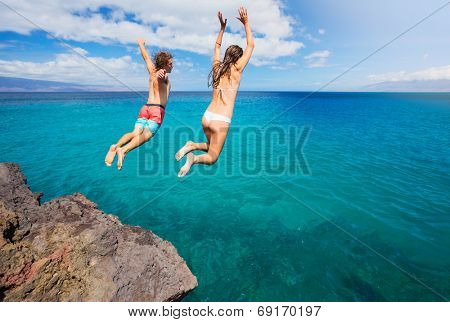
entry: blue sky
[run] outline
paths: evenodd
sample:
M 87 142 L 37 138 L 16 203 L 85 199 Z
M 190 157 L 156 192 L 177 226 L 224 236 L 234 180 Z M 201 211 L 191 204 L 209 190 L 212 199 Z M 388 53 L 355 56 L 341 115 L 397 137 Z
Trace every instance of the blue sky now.
M 0 4 L 0 76 L 20 77 L 71 82 L 94 85 L 104 85 L 110 88 L 128 90 L 119 83 L 80 57 L 82 55 L 132 88 L 141 90 L 147 87 L 147 75 L 135 42 L 137 37 L 146 38 L 150 53 L 162 48 L 172 51 L 175 57 L 175 66 L 171 77 L 174 90 L 207 90 L 207 77 L 210 67 L 212 50 L 219 25 L 216 16 L 217 10 L 222 10 L 229 23 L 224 39 L 224 47 L 233 43 L 245 45 L 243 28 L 235 18 L 239 5 L 248 6 L 250 21 L 257 39 L 255 53 L 241 83 L 241 90 L 315 90 L 447 2 L 443 1 L 388 1 L 384 0 L 372 1 L 329 0 L 301 1 L 258 0 L 250 1 L 216 1 L 204 0 L 189 2 L 179 0 L 125 1 L 82 0 L 75 2 L 52 0 L 2 0 L 21 15 Z M 329 86 L 326 90 L 357 90 L 368 84 L 386 81 L 402 81 L 450 79 L 450 4 L 430 18 Z M 76 49 L 78 55 L 37 28 L 35 23 Z

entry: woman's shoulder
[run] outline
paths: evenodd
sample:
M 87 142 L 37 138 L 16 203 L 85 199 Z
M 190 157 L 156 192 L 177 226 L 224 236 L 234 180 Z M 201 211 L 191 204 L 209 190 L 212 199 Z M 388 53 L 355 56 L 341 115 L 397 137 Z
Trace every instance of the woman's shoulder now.
M 232 72 L 231 74 L 231 78 L 234 82 L 235 81 L 239 82 L 241 78 L 242 74 L 242 72 L 235 67 L 233 66 Z

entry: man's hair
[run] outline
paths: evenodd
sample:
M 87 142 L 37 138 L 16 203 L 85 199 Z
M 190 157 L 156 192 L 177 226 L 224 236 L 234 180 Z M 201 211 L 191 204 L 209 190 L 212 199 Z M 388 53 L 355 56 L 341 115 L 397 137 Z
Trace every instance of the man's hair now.
M 155 67 L 157 70 L 165 68 L 168 64 L 170 59 L 174 58 L 173 57 L 171 53 L 164 51 L 159 51 L 161 52 L 157 52 L 154 56 Z

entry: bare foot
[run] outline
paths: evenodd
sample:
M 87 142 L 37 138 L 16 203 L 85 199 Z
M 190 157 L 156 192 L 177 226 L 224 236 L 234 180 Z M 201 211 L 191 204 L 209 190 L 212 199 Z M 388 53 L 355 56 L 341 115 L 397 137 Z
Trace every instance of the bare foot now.
M 188 153 L 186 158 L 186 162 L 182 168 L 180 170 L 178 174 L 178 177 L 184 177 L 189 171 L 191 167 L 194 162 L 194 155 L 191 151 L 190 153 Z
M 193 144 L 195 142 L 189 141 L 187 141 L 185 145 L 176 153 L 175 157 L 177 161 L 180 161 L 184 156 L 186 154 L 194 149 Z
M 113 162 L 116 155 L 116 145 L 114 144 L 112 145 L 111 145 L 107 154 L 105 158 L 105 163 L 108 167 L 112 165 L 112 161 Z
M 117 169 L 120 170 L 121 170 L 123 162 L 125 155 L 125 154 L 122 148 L 116 148 L 118 160 L 117 161 Z

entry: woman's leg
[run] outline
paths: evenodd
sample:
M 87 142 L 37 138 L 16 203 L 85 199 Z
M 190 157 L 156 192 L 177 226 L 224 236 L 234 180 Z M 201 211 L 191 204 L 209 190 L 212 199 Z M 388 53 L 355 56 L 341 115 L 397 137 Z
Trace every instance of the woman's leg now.
M 206 121 L 204 117 L 202 119 L 202 125 L 205 135 L 207 138 L 207 142 L 196 143 L 192 141 L 187 141 L 183 147 L 176 153 L 175 157 L 177 161 L 181 160 L 186 154 L 195 150 L 201 150 L 206 152 L 209 148 L 209 144 L 211 136 L 211 130 L 209 127 L 209 122 Z
M 210 126 L 210 122 L 205 119 L 207 118 L 203 117 L 202 120 L 202 127 L 206 137 L 207 138 L 207 142 L 209 143 L 211 139 L 211 130 L 209 126 Z
M 192 141 L 187 141 L 183 147 L 176 153 L 175 157 L 177 161 L 181 160 L 186 154 L 195 150 L 197 150 L 208 151 L 209 147 L 209 143 L 208 142 L 196 143 Z
M 142 130 L 142 128 L 138 126 L 137 125 L 133 131 L 134 132 L 130 132 L 123 135 L 116 144 L 111 145 L 109 149 L 105 158 L 105 163 L 107 166 L 111 166 L 112 162 L 113 162 L 117 152 L 117 148 L 123 147 L 122 146 L 141 134 Z
M 148 129 L 144 129 L 141 133 L 133 138 L 129 143 L 122 147 L 118 147 L 116 148 L 118 157 L 117 166 L 119 170 L 122 168 L 124 158 L 128 152 L 136 148 L 146 142 L 150 140 L 153 135 L 152 134 Z
M 214 164 L 217 160 L 221 152 L 225 142 L 229 128 L 229 124 L 225 122 L 219 121 L 211 121 L 209 127 L 210 131 L 211 129 L 210 136 L 209 148 L 206 154 L 196 155 L 190 152 L 187 156 L 187 160 L 184 166 L 180 170 L 178 176 L 181 177 L 185 176 L 189 171 L 191 166 L 198 163 L 210 165 Z

